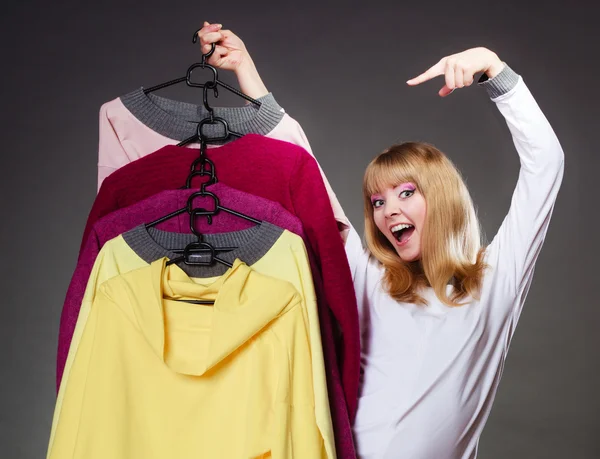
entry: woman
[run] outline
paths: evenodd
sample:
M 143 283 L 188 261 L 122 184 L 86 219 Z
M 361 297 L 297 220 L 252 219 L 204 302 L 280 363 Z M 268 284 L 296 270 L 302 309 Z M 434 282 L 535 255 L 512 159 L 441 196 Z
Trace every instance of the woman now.
M 444 74 L 445 84 L 438 94 L 443 97 L 473 83 L 475 74 L 483 72 L 480 82 L 505 118 L 522 165 L 508 214 L 489 246 L 481 245 L 479 225 L 470 195 L 457 169 L 441 151 L 431 145 L 414 142 L 391 146 L 372 161 L 365 172 L 363 184 L 366 250 L 352 226 L 342 232 L 358 301 L 361 331 L 362 377 L 358 411 L 353 431 L 360 458 L 473 458 L 496 393 L 509 344 L 526 297 L 562 179 L 564 156 L 558 139 L 521 78 L 488 49 L 476 48 L 446 57 L 407 84 L 414 86 Z M 238 69 L 237 63 L 250 70 L 244 75 L 238 70 L 241 85 L 267 92 L 241 41 L 230 32 L 207 24 L 200 34 L 204 53 L 209 43 L 220 42 L 213 63 L 223 68 Z

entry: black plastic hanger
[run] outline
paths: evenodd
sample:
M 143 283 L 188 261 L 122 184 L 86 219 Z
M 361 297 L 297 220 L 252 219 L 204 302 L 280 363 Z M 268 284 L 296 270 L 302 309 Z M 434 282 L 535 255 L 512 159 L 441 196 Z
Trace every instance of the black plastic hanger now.
M 254 99 L 233 87 L 219 80 L 216 68 L 209 64 L 207 60 L 214 52 L 216 48 L 216 44 L 212 43 L 210 52 L 202 55 L 201 62 L 193 64 L 189 67 L 186 73 L 186 76 L 171 80 L 148 88 L 144 88 L 143 90 L 145 94 L 177 84 L 185 81 L 187 85 L 191 87 L 203 87 L 205 83 L 194 83 L 191 79 L 191 75 L 194 69 L 199 68 L 209 68 L 213 73 L 214 77 L 212 83 L 214 83 L 215 96 L 218 97 L 217 86 L 220 86 L 260 107 L 262 103 Z M 192 42 L 196 45 L 198 38 L 198 32 L 202 29 L 198 29 L 193 36 Z
M 223 249 L 217 248 L 206 242 L 202 241 L 202 234 L 198 232 L 195 226 L 195 217 L 199 215 L 202 212 L 207 212 L 203 209 L 192 209 L 190 215 L 190 228 L 192 233 L 197 236 L 198 240 L 190 243 L 183 249 L 183 254 L 166 262 L 166 266 L 176 263 L 184 262 L 186 265 L 197 266 L 210 266 L 214 264 L 214 262 L 218 262 L 228 267 L 232 267 L 231 263 L 218 257 L 216 252 Z M 192 199 L 188 199 L 188 203 L 191 203 Z
M 209 89 L 213 90 L 215 97 L 218 97 L 218 86 L 222 87 L 231 92 L 260 107 L 262 103 L 254 99 L 235 88 L 219 80 L 217 69 L 208 63 L 208 59 L 214 52 L 216 48 L 216 44 L 212 43 L 210 51 L 206 54 L 202 54 L 201 62 L 192 64 L 188 69 L 185 76 L 162 83 L 148 88 L 144 88 L 143 91 L 145 94 L 177 84 L 184 82 L 191 87 L 205 88 L 208 84 Z M 210 69 L 213 74 L 213 80 L 203 83 L 194 83 L 191 78 L 195 68 Z M 190 143 L 199 138 L 197 134 L 181 142 L 178 146 L 182 146 Z M 198 37 L 198 32 L 202 29 L 198 29 L 193 36 L 193 44 L 197 43 Z
M 186 206 L 145 225 L 146 228 L 153 227 L 161 223 L 185 212 L 188 212 L 190 216 L 190 227 L 193 234 L 200 235 L 195 227 L 195 217 L 202 216 L 206 216 L 210 225 L 212 222 L 212 216 L 216 215 L 219 211 L 223 211 L 256 224 L 261 224 L 261 221 L 237 211 L 220 205 L 219 198 L 213 193 L 205 189 L 211 182 L 202 184 L 200 191 L 194 193 L 189 196 Z M 211 197 L 214 201 L 214 206 L 213 210 L 207 210 L 203 208 L 192 208 L 193 200 L 198 197 Z M 237 247 L 229 247 L 225 248 L 220 248 L 220 251 L 227 251 L 235 249 Z M 194 171 L 194 173 L 199 173 L 202 171 Z

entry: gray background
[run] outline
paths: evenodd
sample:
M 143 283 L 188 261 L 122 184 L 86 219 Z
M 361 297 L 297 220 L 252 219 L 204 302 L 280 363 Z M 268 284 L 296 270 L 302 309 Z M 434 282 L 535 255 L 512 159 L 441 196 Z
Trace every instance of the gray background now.
M 481 441 L 480 458 L 600 458 L 600 408 L 598 363 L 600 303 L 596 297 L 598 248 L 598 107 L 598 11 L 577 2 L 553 7 L 551 2 L 526 2 L 527 12 L 518 0 L 490 2 L 391 2 L 319 6 L 319 0 L 306 0 L 287 5 L 281 2 L 132 2 L 59 3 L 22 1 L 3 6 L 1 22 L 1 142 L 2 294 L 0 326 L 0 456 L 4 458 L 39 458 L 45 455 L 54 404 L 56 342 L 61 305 L 76 261 L 81 234 L 96 190 L 98 111 L 101 104 L 142 85 L 149 86 L 180 76 L 200 55 L 190 38 L 204 19 L 225 24 L 244 39 L 268 87 L 283 107 L 299 121 L 351 220 L 362 229 L 360 178 L 370 157 L 397 140 L 426 140 L 446 151 L 463 170 L 490 240 L 505 215 L 518 172 L 518 160 L 504 122 L 481 88 L 471 87 L 442 100 L 436 95 L 442 80 L 409 89 L 403 82 L 429 67 L 444 55 L 477 45 L 490 47 L 523 76 L 559 136 L 566 154 L 566 174 L 533 284 L 513 342 L 496 402 Z M 199 103 L 200 94 L 184 85 L 158 94 Z M 240 104 L 237 100 L 223 96 L 222 105 Z

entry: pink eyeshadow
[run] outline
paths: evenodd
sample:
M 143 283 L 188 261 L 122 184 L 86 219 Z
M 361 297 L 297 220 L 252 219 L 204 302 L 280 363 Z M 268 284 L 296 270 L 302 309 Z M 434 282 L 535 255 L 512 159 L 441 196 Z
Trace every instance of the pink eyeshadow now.
M 416 185 L 415 185 L 411 182 L 407 182 L 402 184 L 399 186 L 399 191 L 412 190 L 416 189 Z

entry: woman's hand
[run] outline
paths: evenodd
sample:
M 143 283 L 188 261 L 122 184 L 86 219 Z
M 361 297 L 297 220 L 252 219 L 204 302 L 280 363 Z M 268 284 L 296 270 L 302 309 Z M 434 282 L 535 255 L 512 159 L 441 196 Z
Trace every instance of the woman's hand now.
M 230 30 L 223 30 L 221 24 L 211 24 L 205 21 L 202 29 L 198 32 L 202 53 L 206 54 L 210 51 L 212 43 L 216 44 L 215 51 L 208 60 L 209 64 L 220 69 L 233 71 L 237 77 L 241 91 L 247 95 L 256 99 L 269 93 L 261 79 L 255 66 L 242 40 Z
M 445 75 L 445 84 L 438 93 L 442 97 L 449 95 L 457 88 L 462 88 L 466 86 L 470 86 L 474 80 L 474 75 L 479 72 L 485 72 L 489 78 L 493 78 L 504 68 L 504 64 L 495 53 L 486 48 L 481 47 L 477 47 L 455 54 L 444 57 L 436 64 L 420 75 L 406 82 L 411 86 L 414 86 L 441 75 Z

